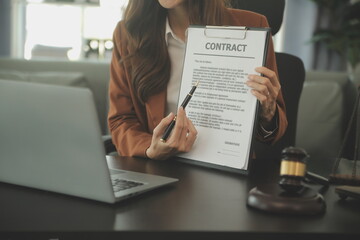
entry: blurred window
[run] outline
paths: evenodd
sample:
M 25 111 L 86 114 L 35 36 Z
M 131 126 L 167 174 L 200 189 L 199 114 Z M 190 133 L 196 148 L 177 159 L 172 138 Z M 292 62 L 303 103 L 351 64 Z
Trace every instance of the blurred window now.
M 110 60 L 113 45 L 112 40 L 112 35 L 117 22 L 121 20 L 123 11 L 127 4 L 128 0 L 65 0 L 55 1 L 25 0 L 25 31 L 24 58 L 28 59 L 51 58 L 74 60 L 94 59 L 101 60 Z

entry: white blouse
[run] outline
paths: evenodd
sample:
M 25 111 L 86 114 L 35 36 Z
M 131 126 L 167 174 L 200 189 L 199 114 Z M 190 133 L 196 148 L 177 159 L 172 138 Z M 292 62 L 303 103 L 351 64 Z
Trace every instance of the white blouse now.
M 175 114 L 177 113 L 177 106 L 179 95 L 181 81 L 183 66 L 183 62 L 185 51 L 185 42 L 183 41 L 175 35 L 170 27 L 168 19 L 166 19 L 166 26 L 165 39 L 168 47 L 168 51 L 170 58 L 171 64 L 170 79 L 167 88 L 167 102 L 165 116 L 172 112 Z

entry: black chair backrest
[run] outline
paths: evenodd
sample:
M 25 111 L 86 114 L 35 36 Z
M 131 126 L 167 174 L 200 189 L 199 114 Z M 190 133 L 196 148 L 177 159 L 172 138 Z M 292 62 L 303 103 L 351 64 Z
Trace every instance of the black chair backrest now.
M 285 6 L 285 0 L 231 0 L 230 3 L 233 8 L 247 10 L 259 13 L 266 16 L 268 20 L 270 26 L 272 30 L 272 35 L 275 35 L 279 30 L 282 24 Z
M 254 149 L 258 158 L 267 158 L 280 159 L 281 151 L 286 147 L 295 145 L 296 133 L 297 118 L 299 102 L 305 78 L 305 70 L 304 65 L 301 59 L 293 55 L 289 54 L 276 52 L 276 57 L 280 83 L 282 87 L 282 92 L 286 106 L 288 123 L 288 127 L 283 137 L 273 145 L 269 145 L 256 141 L 255 140 Z M 285 0 L 233 0 L 229 2 L 233 8 L 248 10 L 262 14 L 266 16 L 273 33 L 274 36 L 280 28 L 283 20 L 285 5 Z

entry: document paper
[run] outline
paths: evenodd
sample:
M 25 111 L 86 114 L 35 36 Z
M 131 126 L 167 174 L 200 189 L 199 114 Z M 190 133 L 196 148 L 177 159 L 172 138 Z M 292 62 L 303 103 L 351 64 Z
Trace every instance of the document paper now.
M 187 115 L 198 131 L 197 139 L 191 151 L 179 156 L 184 158 L 233 168 L 247 170 L 257 105 L 257 99 L 250 92 L 250 88 L 245 85 L 249 74 L 256 74 L 255 67 L 263 66 L 267 47 L 267 29 L 246 30 L 238 27 L 207 27 L 191 26 L 188 30 L 183 72 L 178 107 L 186 96 L 193 85 L 199 80 L 199 85 L 186 109 Z

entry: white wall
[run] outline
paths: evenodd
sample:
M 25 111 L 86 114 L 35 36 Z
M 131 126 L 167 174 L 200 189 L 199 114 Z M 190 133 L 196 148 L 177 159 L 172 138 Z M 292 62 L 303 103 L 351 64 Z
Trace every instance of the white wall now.
M 309 0 L 286 0 L 284 19 L 282 26 L 280 30 L 275 37 L 275 45 L 276 51 L 292 54 L 302 59 L 304 63 L 306 70 L 311 70 L 313 62 L 313 44 L 309 44 L 308 42 L 311 38 L 314 31 L 316 20 L 317 11 L 317 7 L 314 3 Z

